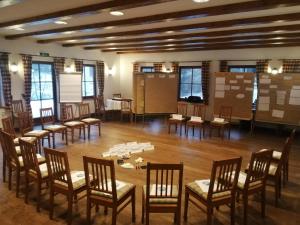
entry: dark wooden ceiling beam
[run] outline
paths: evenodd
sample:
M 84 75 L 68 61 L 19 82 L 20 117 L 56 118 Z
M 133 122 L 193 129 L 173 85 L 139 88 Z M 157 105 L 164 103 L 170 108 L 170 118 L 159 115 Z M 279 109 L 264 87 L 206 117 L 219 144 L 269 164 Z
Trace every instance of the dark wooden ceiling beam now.
M 190 19 L 195 17 L 201 15 L 202 17 L 210 15 L 222 15 L 232 13 L 247 11 L 259 10 L 263 9 L 276 8 L 280 6 L 287 6 L 300 5 L 300 1 L 290 0 L 268 0 L 264 1 L 259 1 L 240 3 L 203 8 L 192 10 L 161 14 L 143 17 L 134 18 L 123 20 L 105 22 L 88 24 L 76 26 L 59 28 L 32 32 L 23 33 L 12 35 L 5 36 L 9 39 L 14 39 L 28 36 L 49 34 L 88 29 L 101 28 L 113 26 L 127 26 L 148 23 L 160 22 L 169 19 Z M 157 29 L 151 29 L 139 31 L 143 33 L 160 32 L 171 30 L 193 29 L 196 28 L 211 28 L 220 27 L 220 23 L 216 22 L 210 23 L 205 23 L 189 25 L 179 26 L 174 26 L 166 28 Z M 245 21 L 229 20 L 223 26 L 231 26 L 237 23 L 243 24 L 244 23 L 252 23 L 258 22 L 250 20 Z M 287 17 L 281 19 L 279 17 L 278 20 L 296 20 L 291 18 L 293 16 L 286 15 Z M 269 17 L 262 17 L 261 19 L 269 20 Z M 138 33 L 132 31 L 130 35 L 134 35 Z M 116 33 L 115 36 L 121 36 Z
M 252 35 L 233 37 L 216 38 L 206 39 L 196 39 L 188 40 L 172 41 L 168 42 L 146 43 L 136 43 L 124 45 L 120 45 L 116 44 L 112 45 L 104 45 L 88 46 L 84 47 L 84 49 L 89 50 L 98 49 L 102 49 L 112 47 L 121 48 L 140 47 L 153 46 L 153 45 L 157 46 L 178 45 L 204 43 L 204 44 L 215 43 L 233 43 L 231 42 L 238 43 L 239 41 L 243 42 L 246 41 L 250 42 L 260 40 L 268 40 L 272 39 L 275 41 L 280 41 L 280 40 L 284 41 L 289 40 L 292 42 L 296 40 L 300 37 L 300 32 L 296 32 L 298 33 L 278 34 L 256 35 Z M 290 38 L 296 38 L 294 39 L 288 39 Z
M 295 24 L 297 25 L 292 25 L 272 26 L 264 27 L 250 28 L 236 29 L 232 30 L 216 31 L 205 31 L 194 33 L 190 33 L 175 35 L 156 36 L 150 37 L 146 37 L 136 38 L 130 39 L 130 38 L 122 40 L 119 40 L 120 44 L 122 41 L 122 43 L 134 41 L 142 41 L 161 40 L 181 38 L 198 37 L 209 37 L 224 36 L 248 33 L 269 32 L 281 30 L 284 31 L 299 31 L 300 29 L 300 24 Z M 102 34 L 93 34 L 95 35 L 74 36 L 70 38 L 58 38 L 39 40 L 36 42 L 41 43 L 46 43 L 62 41 L 66 41 L 71 39 L 74 40 L 81 40 L 93 38 L 99 38 L 103 37 Z M 107 41 L 103 41 L 102 43 L 107 43 L 118 42 L 118 40 L 111 40 Z
M 61 17 L 70 16 L 76 14 L 87 13 L 89 12 L 109 10 L 119 10 L 138 7 L 167 2 L 172 1 L 176 1 L 174 0 L 146 0 L 142 1 L 138 0 L 119 0 L 113 1 L 114 0 L 110 1 L 83 6 L 64 10 L 54 12 L 41 15 L 38 15 L 30 17 L 18 19 L 10 21 L 2 22 L 0 23 L 0 27 L 4 27 L 28 23 L 36 22 L 49 19 L 53 19 Z

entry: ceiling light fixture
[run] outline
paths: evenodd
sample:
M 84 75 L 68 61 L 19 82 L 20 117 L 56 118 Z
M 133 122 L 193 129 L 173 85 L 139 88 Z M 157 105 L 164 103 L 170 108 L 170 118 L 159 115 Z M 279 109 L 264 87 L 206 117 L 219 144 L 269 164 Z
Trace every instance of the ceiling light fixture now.
M 204 3 L 210 1 L 208 0 L 193 0 L 193 2 L 198 3 Z
M 111 11 L 110 14 L 114 16 L 122 16 L 125 14 L 123 12 L 119 11 Z
M 170 30 L 171 31 L 167 31 L 164 33 L 171 34 L 169 33 L 174 33 L 174 31 Z
M 64 25 L 68 23 L 66 21 L 58 20 L 54 22 L 55 24 Z

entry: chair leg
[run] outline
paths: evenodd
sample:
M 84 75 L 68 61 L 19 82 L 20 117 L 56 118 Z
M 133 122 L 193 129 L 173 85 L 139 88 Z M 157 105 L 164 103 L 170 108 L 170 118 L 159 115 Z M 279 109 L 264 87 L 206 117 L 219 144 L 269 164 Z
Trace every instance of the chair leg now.
M 3 175 L 3 182 L 6 182 L 6 157 L 7 156 L 3 155 L 3 165 L 2 169 Z
M 117 208 L 115 207 L 113 207 L 112 214 L 112 225 L 116 225 L 117 215 Z
M 108 207 L 106 205 L 104 208 L 104 214 L 107 215 L 108 213 Z
M 54 189 L 53 191 L 51 185 L 50 188 L 50 195 L 49 202 L 50 204 L 49 217 L 52 221 L 53 218 L 54 204 Z
M 40 212 L 40 208 L 41 196 L 41 182 L 38 182 L 37 185 L 37 209 L 36 207 L 37 212 Z
M 72 216 L 73 202 L 73 196 L 74 195 L 70 194 L 68 196 L 68 220 L 67 218 L 68 222 L 68 225 L 71 225 L 72 221 Z
M 144 224 L 144 220 L 145 210 L 145 205 L 144 194 L 142 194 L 142 214 L 141 223 Z
M 56 133 L 52 132 L 52 146 L 54 150 L 55 148 L 55 134 Z
M 168 127 L 168 134 L 170 134 L 170 128 L 171 126 L 169 122 Z
M 186 223 L 187 219 L 188 209 L 189 198 L 189 194 L 186 190 L 185 194 L 185 198 L 184 209 L 184 220 Z
M 243 224 L 246 225 L 247 225 L 247 217 L 248 203 L 248 198 L 247 194 L 243 194 L 243 204 L 244 210 L 243 208 L 244 212 L 243 219 Z
M 12 168 L 13 167 L 9 166 L 9 175 L 8 180 L 9 178 L 8 183 L 9 181 L 8 187 L 10 191 L 11 189 L 11 185 L 12 181 L 11 183 L 12 173 Z
M 19 193 L 20 179 L 20 171 L 18 168 L 16 171 L 16 197 L 18 198 L 19 197 Z
M 149 213 L 146 207 L 146 213 L 145 211 L 146 215 L 146 225 L 149 225 Z
M 84 140 L 86 139 L 86 138 L 85 125 L 83 126 L 83 130 Z
M 25 176 L 25 199 L 24 200 L 26 204 L 28 204 L 28 200 L 29 190 L 29 178 L 27 174 Z
M 71 132 L 71 142 L 74 143 L 74 129 L 72 127 Z
M 212 219 L 213 209 L 210 207 L 208 207 L 207 210 L 207 225 L 211 225 L 212 223 Z
M 265 215 L 265 188 L 264 188 L 261 193 L 261 215 L 264 219 Z
M 176 216 L 176 221 L 177 225 L 180 225 L 181 223 L 181 207 L 178 207 L 177 213 Z M 180 204 L 179 204 L 180 206 L 182 205 Z
M 65 129 L 64 134 L 65 132 L 66 145 L 68 145 L 68 138 L 67 129 Z
M 90 224 L 91 224 L 91 204 L 90 199 L 91 198 L 87 197 L 87 223 Z
M 51 148 L 50 134 L 50 132 L 47 137 L 48 141 L 48 147 Z
M 99 136 L 101 136 L 101 123 L 98 123 L 98 128 Z
M 90 139 L 90 125 L 88 125 L 88 139 Z
M 132 222 L 135 223 L 135 190 L 134 188 L 131 198 L 132 212 Z
M 235 223 L 235 200 L 233 197 L 231 204 L 231 225 L 234 225 Z

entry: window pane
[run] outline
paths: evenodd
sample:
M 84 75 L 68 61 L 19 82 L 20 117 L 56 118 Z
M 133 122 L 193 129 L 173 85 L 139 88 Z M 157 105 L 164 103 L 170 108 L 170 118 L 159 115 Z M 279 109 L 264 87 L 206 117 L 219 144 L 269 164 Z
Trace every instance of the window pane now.
M 52 66 L 49 64 L 40 64 L 40 77 L 41 81 L 52 81 Z
M 238 68 L 232 67 L 234 68 L 230 68 L 230 72 L 239 72 L 243 73 L 244 72 L 244 68 Z
M 254 68 L 245 68 L 245 72 L 251 72 L 255 73 L 256 72 L 256 68 L 252 67 Z
M 32 82 L 31 93 L 31 100 L 39 100 L 40 98 L 40 87 L 39 83 Z
M 193 69 L 193 83 L 197 83 L 200 84 L 201 82 L 201 68 L 196 68 L 198 69 Z
M 82 96 L 86 96 L 85 91 L 86 90 L 85 85 L 86 85 L 84 81 L 82 84 Z
M 31 104 L 33 118 L 38 118 L 40 117 L 40 113 L 41 103 L 40 101 L 32 101 L 32 99 L 30 104 Z
M 93 82 L 86 82 L 85 85 L 86 91 L 85 89 L 86 93 L 86 96 L 93 96 L 94 94 L 94 86 Z
M 41 84 L 41 99 L 52 99 L 53 97 L 53 87 L 52 82 L 44 82 L 42 83 Z
M 38 64 L 32 64 L 32 82 L 38 82 L 39 80 L 39 69 Z
M 191 94 L 191 84 L 181 84 L 180 94 L 180 98 L 186 98 L 190 96 Z
M 192 83 L 192 69 L 190 68 L 182 68 L 181 71 L 181 83 Z
M 154 67 L 142 67 L 141 70 L 141 72 L 147 73 L 150 72 L 154 72 Z
M 54 103 L 53 99 L 51 100 L 42 100 L 41 102 L 42 108 L 50 108 L 54 109 Z
M 192 87 L 192 96 L 198 96 L 202 98 L 202 86 L 197 84 L 193 84 Z
M 93 81 L 94 79 L 94 67 L 88 66 L 84 66 L 84 81 Z

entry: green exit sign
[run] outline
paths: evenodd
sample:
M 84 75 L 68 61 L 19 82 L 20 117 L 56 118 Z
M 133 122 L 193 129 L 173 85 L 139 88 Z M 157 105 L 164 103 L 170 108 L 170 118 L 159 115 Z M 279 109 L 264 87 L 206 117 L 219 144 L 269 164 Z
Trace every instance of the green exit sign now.
M 51 56 L 50 55 L 49 53 L 45 52 L 40 52 L 40 56 L 47 57 Z

